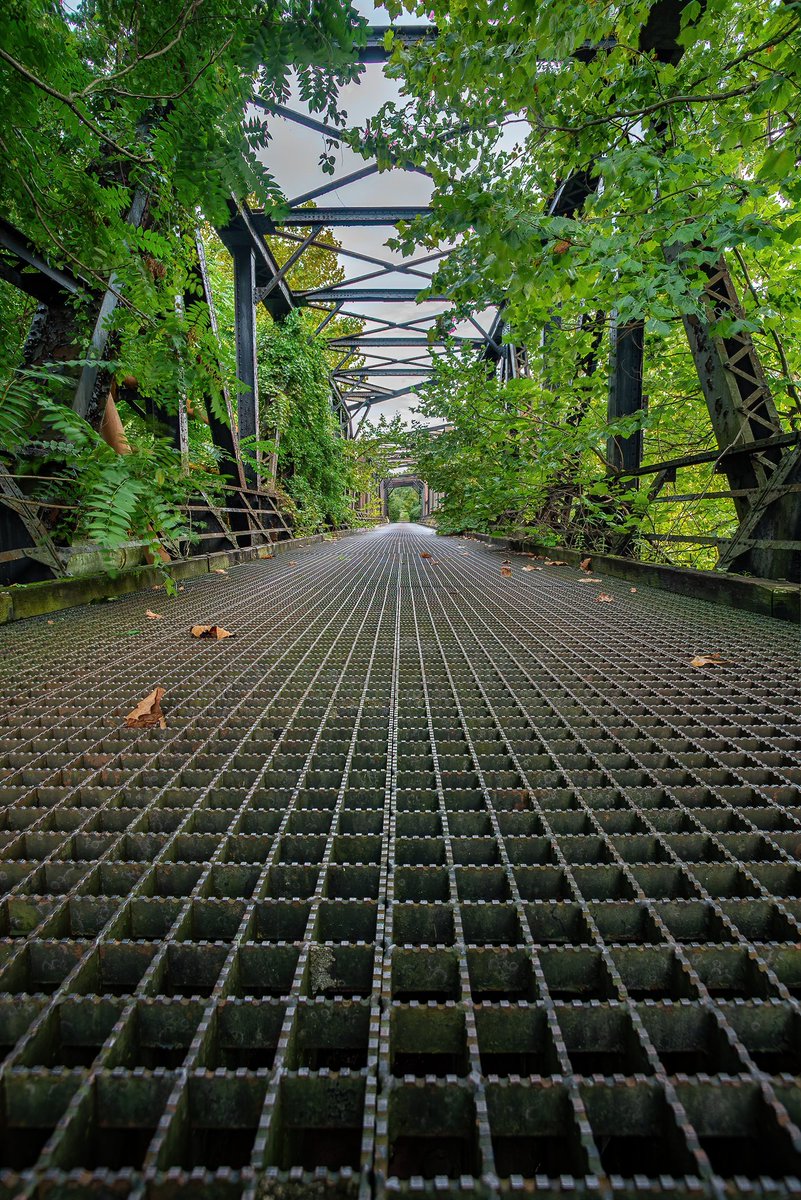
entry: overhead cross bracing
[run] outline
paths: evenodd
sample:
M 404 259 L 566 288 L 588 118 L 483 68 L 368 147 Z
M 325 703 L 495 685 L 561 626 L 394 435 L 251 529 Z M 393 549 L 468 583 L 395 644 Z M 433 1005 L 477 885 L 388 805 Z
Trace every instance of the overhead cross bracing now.
M 407 257 L 385 247 L 395 225 L 427 215 L 430 189 L 425 173 L 409 162 L 390 158 L 397 203 L 368 202 L 385 199 L 387 170 L 361 158 L 346 146 L 346 129 L 321 121 L 300 106 L 269 104 L 257 95 L 253 101 L 265 124 L 265 161 L 289 197 L 288 211 L 279 218 L 239 209 L 222 235 L 245 275 L 240 297 L 245 304 L 252 281 L 254 298 L 279 319 L 291 308 L 302 307 L 320 312 L 317 334 L 330 337 L 331 349 L 342 350 L 343 360 L 331 373 L 334 396 L 352 433 L 354 416 L 364 418 L 374 405 L 411 400 L 431 375 L 434 360 L 452 334 L 457 344 L 492 351 L 495 344 L 487 332 L 495 314 L 477 314 L 442 329 L 449 305 L 447 297 L 419 294 L 430 287 L 437 263 L 449 253 L 448 246 Z M 287 277 L 308 252 L 328 252 L 347 272 L 344 281 L 297 292 L 288 285 Z M 254 361 L 247 338 L 239 348 L 238 377 L 243 385 L 238 401 L 246 409 L 257 403 Z M 371 28 L 359 57 L 366 71 L 376 72 L 389 56 L 384 48 L 385 29 Z M 338 146 L 349 160 L 330 179 L 318 174 L 318 155 L 325 144 Z M 281 269 L 264 254 L 265 237 L 283 240 L 293 251 Z M 409 41 L 433 35 L 432 26 L 399 26 L 395 35 Z M 346 339 L 337 336 L 335 317 L 355 318 L 362 330 Z M 291 128 L 298 140 L 282 157 L 281 140 Z M 386 376 L 405 383 L 384 388 L 379 381 Z M 336 240 L 326 238 L 324 230 L 336 231 Z

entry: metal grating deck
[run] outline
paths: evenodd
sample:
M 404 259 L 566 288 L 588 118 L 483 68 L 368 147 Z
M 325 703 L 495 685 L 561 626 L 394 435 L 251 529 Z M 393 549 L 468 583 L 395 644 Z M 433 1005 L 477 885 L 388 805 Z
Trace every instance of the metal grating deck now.
M 493 550 L 402 525 L 313 548 L 186 584 L 175 602 L 152 592 L 0 630 L 2 816 L 0 1026 L 3 1055 L 0 1200 L 22 1197 L 249 1197 L 584 1195 L 592 1197 L 801 1195 L 801 935 L 801 746 L 797 630 L 777 622 L 612 581 L 594 586 L 566 566 L 525 573 L 517 556 L 508 580 Z M 125 730 L 122 717 L 155 685 L 165 686 L 166 730 Z M 238 636 L 216 644 L 191 640 L 189 625 L 219 621 Z M 732 666 L 692 669 L 693 654 L 718 650 Z

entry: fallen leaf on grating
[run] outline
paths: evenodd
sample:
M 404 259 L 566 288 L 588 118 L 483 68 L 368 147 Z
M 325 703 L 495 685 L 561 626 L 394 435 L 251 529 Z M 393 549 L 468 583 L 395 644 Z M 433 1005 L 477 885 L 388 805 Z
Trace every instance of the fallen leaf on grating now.
M 423 559 L 431 559 L 432 555 L 428 552 L 426 551 L 422 551 L 424 552 L 420 552 L 420 557 Z
M 637 588 L 635 588 L 633 587 L 629 589 L 631 594 L 635 594 L 637 592 Z
M 613 597 L 606 593 L 600 593 L 596 598 L 596 602 L 613 602 Z
M 719 652 L 714 652 L 707 655 L 697 655 L 691 660 L 690 665 L 697 668 L 708 666 L 715 666 L 728 665 L 728 660 L 724 660 L 721 656 Z
M 591 569 L 592 561 L 591 557 L 587 557 L 580 561 L 579 566 L 582 571 L 589 572 Z
M 51 626 L 54 625 L 55 622 L 53 620 L 49 620 L 48 619 L 47 624 Z
M 501 575 L 505 577 L 512 577 L 512 568 L 511 564 L 507 559 L 501 564 L 500 571 Z
M 529 572 L 542 571 L 544 568 L 535 566 L 528 565 L 521 568 L 523 572 Z
M 235 635 L 226 630 L 222 627 L 217 625 L 194 625 L 191 630 L 192 636 L 198 638 L 206 637 L 215 640 L 219 640 L 230 637 Z
M 287 565 L 294 566 L 298 565 L 297 561 L 295 560 L 289 560 Z
M 152 619 L 163 619 L 163 615 L 148 609 L 145 614 L 147 618 Z
M 166 722 L 161 707 L 161 701 L 165 693 L 163 688 L 157 687 L 141 701 L 125 718 L 125 726 L 131 728 L 146 728 L 158 725 L 161 729 L 166 729 Z
M 545 565 L 569 565 L 563 560 L 550 560 L 546 558 L 542 561 L 544 561 Z
M 584 583 L 595 583 L 602 582 L 601 578 L 597 577 L 588 576 L 581 579 L 577 582 Z
M 224 569 L 220 568 L 216 568 L 211 572 L 222 575 L 227 576 L 228 572 Z

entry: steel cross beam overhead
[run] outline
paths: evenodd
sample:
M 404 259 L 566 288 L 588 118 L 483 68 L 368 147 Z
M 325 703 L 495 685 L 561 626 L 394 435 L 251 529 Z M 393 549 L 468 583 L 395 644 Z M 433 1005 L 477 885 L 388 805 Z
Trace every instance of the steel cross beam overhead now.
M 413 288 L 348 288 L 345 282 L 343 285 L 311 291 L 294 293 L 297 303 L 302 304 L 311 300 L 324 303 L 337 301 L 341 298 L 362 303 L 383 303 L 416 302 L 420 291 Z M 441 296 L 426 297 L 426 300 L 441 302 L 446 298 Z
M 383 376 L 412 377 L 430 375 L 433 367 L 410 366 L 390 367 L 369 367 L 335 370 L 334 374 L 342 378 L 357 377 L 362 379 L 366 376 Z
M 460 345 L 468 345 L 474 348 L 482 347 L 484 343 L 482 339 L 463 337 L 449 339 L 439 338 L 429 339 L 425 337 L 410 337 L 372 336 L 366 333 L 362 337 L 333 338 L 329 339 L 329 346 L 336 348 L 367 350 L 371 347 L 384 348 L 388 347 L 411 348 L 420 348 L 441 346 L 450 341 Z
M 317 226 L 336 227 L 359 226 L 392 226 L 401 221 L 409 221 L 429 215 L 431 211 L 430 206 L 405 206 L 387 207 L 375 206 L 353 207 L 344 206 L 336 208 L 294 209 L 276 221 L 264 213 L 253 213 L 254 225 L 259 233 L 273 233 L 277 226 Z
M 409 263 L 402 262 L 394 263 L 387 259 L 356 251 L 344 245 L 333 245 L 318 238 L 315 243 L 315 248 L 319 250 L 325 250 L 334 254 L 375 265 L 385 270 L 430 279 L 430 274 L 416 269 L 422 264 L 440 259 L 447 256 L 449 250 L 434 251 L 422 258 Z M 292 233 L 285 229 L 277 228 L 273 236 L 285 240 L 297 243 L 303 243 L 306 239 L 301 235 Z
M 421 289 L 430 287 L 436 263 L 452 251 L 450 246 L 398 261 L 392 253 L 365 253 L 364 241 L 348 246 L 347 231 L 397 226 L 430 215 L 429 205 L 358 205 L 303 207 L 347 187 L 355 197 L 364 181 L 371 181 L 386 168 L 373 160 L 360 165 L 357 161 L 349 171 L 317 182 L 303 179 L 289 192 L 288 211 L 253 212 L 244 207 L 232 211 L 232 221 L 220 234 L 236 259 L 238 376 L 245 386 L 240 393 L 241 433 L 252 432 L 258 420 L 255 361 L 255 323 L 245 310 L 253 303 L 264 303 L 275 320 L 282 320 L 293 308 L 302 307 L 321 313 L 315 334 L 322 335 L 330 324 L 330 348 L 344 355 L 330 373 L 336 403 L 346 412 L 367 411 L 371 405 L 414 394 L 432 375 L 443 347 L 455 343 L 476 350 L 488 340 L 485 331 L 471 318 L 479 336 L 444 337 L 440 328 L 446 296 L 426 296 L 423 308 L 418 308 Z M 362 262 L 374 269 L 319 287 L 296 291 L 288 284 L 289 271 L 302 265 L 305 252 L 314 249 L 341 259 Z M 314 115 L 255 96 L 252 103 L 268 117 L 290 122 L 350 151 L 347 130 L 318 119 Z M 411 42 L 435 38 L 435 27 L 423 25 L 392 29 L 369 28 L 358 56 L 363 64 L 379 64 L 389 59 L 392 39 Z M 270 236 L 295 244 L 287 260 L 279 266 L 265 241 Z M 428 174 L 414 163 L 391 155 L 386 169 Z M 343 335 L 332 322 L 340 318 L 359 321 L 361 330 Z M 384 377 L 406 379 L 405 386 L 387 390 L 377 381 Z M 358 310 L 376 305 L 393 306 L 385 318 Z M 342 230 L 344 245 L 323 236 L 326 229 Z M 457 137 L 468 130 L 455 129 L 448 136 Z M 348 365 L 357 355 L 360 365 Z

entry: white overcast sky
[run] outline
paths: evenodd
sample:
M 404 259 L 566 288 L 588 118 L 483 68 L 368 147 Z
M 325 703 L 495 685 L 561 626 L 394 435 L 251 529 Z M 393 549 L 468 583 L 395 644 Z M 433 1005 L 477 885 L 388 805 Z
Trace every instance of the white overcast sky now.
M 289 200 L 317 188 L 331 178 L 322 174 L 318 161 L 323 147 L 323 135 L 285 120 L 269 116 L 266 120 L 271 135 L 262 158 Z M 371 176 L 325 194 L 316 201 L 319 207 L 426 205 L 431 197 L 431 181 L 417 173 L 394 170 Z M 387 101 L 401 97 L 398 82 L 385 78 L 382 64 L 367 64 L 359 80 L 342 89 L 338 104 L 346 110 L 348 125 L 362 125 Z M 403 261 L 400 256 L 389 251 L 384 244 L 394 231 L 391 227 L 337 228 L 334 232 L 345 247 L 396 262 Z M 351 307 L 365 315 L 407 321 L 426 313 L 442 312 L 448 307 L 444 302 L 377 304 L 358 303 Z M 411 393 L 373 406 L 368 421 L 400 414 L 407 423 L 417 400 Z M 335 179 L 365 166 L 367 161 L 346 147 L 337 147 Z M 424 286 L 426 281 L 395 272 L 364 283 L 363 287 L 399 287 Z M 360 2 L 357 6 L 373 25 L 384 26 L 390 23 L 385 10 Z M 377 268 L 340 255 L 348 280 Z M 392 390 L 421 382 L 416 377 L 381 377 L 377 382 Z M 400 357 L 404 360 L 427 353 L 423 348 L 405 349 L 378 349 L 377 354 Z M 465 322 L 455 329 L 459 335 L 476 336 L 476 330 Z M 305 114 L 310 110 L 294 96 L 287 106 Z M 485 330 L 492 318 L 492 313 L 480 315 Z M 403 18 L 399 23 L 420 23 L 419 18 Z M 421 249 L 407 261 L 424 256 L 427 252 Z M 433 269 L 436 263 L 422 269 Z

